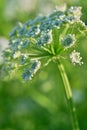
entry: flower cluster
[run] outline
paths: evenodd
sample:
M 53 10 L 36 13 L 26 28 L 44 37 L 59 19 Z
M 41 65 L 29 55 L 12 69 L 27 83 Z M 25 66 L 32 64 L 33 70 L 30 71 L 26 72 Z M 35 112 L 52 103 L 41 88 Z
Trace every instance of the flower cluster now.
M 33 76 L 38 70 L 39 69 L 41 64 L 40 61 L 34 61 L 30 66 L 29 68 L 25 69 L 22 75 L 23 79 L 26 80 L 31 80 Z
M 78 7 L 73 7 L 72 5 L 71 9 L 70 7 L 68 11 L 70 16 L 70 13 L 72 17 L 72 13 L 74 17 L 77 22 L 78 19 L 79 21 L 82 13 L 81 12 L 81 7 L 76 8 Z
M 87 31 L 87 28 L 85 24 L 80 20 L 81 14 L 81 7 L 70 7 L 70 8 L 63 11 L 57 9 L 47 16 L 39 16 L 32 20 L 30 20 L 24 23 L 25 24 L 19 23 L 18 23 L 16 27 L 9 33 L 10 37 L 9 46 L 3 53 L 5 64 L 6 67 L 9 68 L 6 66 L 13 64 L 11 65 L 15 67 L 8 67 L 10 68 L 9 71 L 13 71 L 11 70 L 16 69 L 18 70 L 21 69 L 22 71 L 22 76 L 24 80 L 31 80 L 34 75 L 40 67 L 44 58 L 47 62 L 54 58 L 52 57 L 58 57 L 58 58 L 62 55 L 62 51 L 63 52 L 72 47 L 73 47 L 78 39 L 77 38 L 81 36 L 84 36 Z M 70 58 L 74 64 L 77 63 L 81 65 L 82 64 L 81 60 L 80 55 L 79 53 L 74 51 L 74 52 L 71 53 Z
M 68 48 L 74 45 L 75 41 L 76 41 L 75 36 L 74 34 L 69 34 L 65 36 L 62 40 L 63 47 L 64 45 L 66 49 L 67 48 Z

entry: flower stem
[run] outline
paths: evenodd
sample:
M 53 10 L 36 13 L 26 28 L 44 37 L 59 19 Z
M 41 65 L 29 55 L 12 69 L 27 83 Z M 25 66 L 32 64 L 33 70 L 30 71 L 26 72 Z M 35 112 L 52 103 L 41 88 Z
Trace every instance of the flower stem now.
M 61 76 L 64 86 L 64 88 L 66 96 L 67 101 L 69 105 L 72 117 L 73 126 L 73 130 L 80 130 L 79 127 L 76 113 L 76 109 L 73 102 L 72 93 L 69 81 L 65 71 L 64 67 L 60 61 L 60 59 L 58 59 L 57 62 L 58 66 Z

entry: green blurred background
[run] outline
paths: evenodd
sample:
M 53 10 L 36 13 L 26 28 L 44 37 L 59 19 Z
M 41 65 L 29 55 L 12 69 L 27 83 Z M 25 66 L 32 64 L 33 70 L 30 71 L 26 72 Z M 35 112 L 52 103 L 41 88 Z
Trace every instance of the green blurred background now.
M 33 80 L 26 83 L 22 83 L 19 78 L 9 78 L 9 80 L 7 80 L 3 81 L 2 77 L 0 75 L 0 130 L 72 130 L 71 116 L 69 110 L 65 97 L 62 80 L 61 80 L 59 72 L 55 63 L 51 63 L 46 67 L 37 73 L 37 75 Z M 82 6 L 82 19 L 87 25 L 87 0 L 0 0 L 0 51 L 5 47 L 7 46 L 9 37 L 8 35 L 11 29 L 15 26 L 17 22 L 24 22 L 30 19 L 34 18 L 38 15 L 46 15 L 50 13 L 57 5 L 61 5 L 65 3 L 69 6 L 73 5 Z M 82 130 L 86 130 L 87 128 L 87 40 L 82 39 L 80 42 L 80 45 L 77 45 L 77 50 L 81 51 L 81 55 L 83 58 L 84 64 L 81 66 L 73 66 L 69 61 L 65 60 L 63 62 L 72 87 L 73 96 L 74 102 L 76 106 L 78 119 L 79 121 L 80 129 Z M 1 56 L 1 51 L 0 54 Z M 0 63 L 1 65 L 1 60 Z

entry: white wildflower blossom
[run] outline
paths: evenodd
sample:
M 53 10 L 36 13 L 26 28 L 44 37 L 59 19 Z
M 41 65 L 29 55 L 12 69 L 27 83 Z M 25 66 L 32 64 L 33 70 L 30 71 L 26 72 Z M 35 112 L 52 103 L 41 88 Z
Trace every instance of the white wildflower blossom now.
M 82 14 L 81 11 L 82 8 L 80 7 L 72 7 L 74 6 L 70 7 L 68 11 L 69 11 L 69 13 L 73 14 L 73 15 L 76 20 L 80 20 L 81 14 Z
M 80 52 L 76 52 L 74 49 L 73 51 L 70 55 L 70 58 L 72 62 L 74 65 L 77 64 L 82 65 L 83 64 L 82 59 L 82 57 L 80 57 Z
M 87 28 L 85 24 L 85 23 L 80 20 L 81 14 L 81 7 L 71 7 L 68 9 L 67 10 L 66 5 L 65 5 L 61 7 L 56 7 L 56 9 L 51 13 L 47 16 L 39 16 L 32 20 L 32 19 L 24 23 L 23 24 L 19 23 L 13 28 L 9 35 L 10 35 L 10 39 L 8 48 L 4 50 L 3 54 L 4 64 L 7 70 L 7 71 L 12 70 L 20 70 L 21 68 L 22 77 L 25 81 L 27 80 L 31 80 L 39 69 L 43 66 L 48 64 L 51 60 L 54 60 L 53 57 L 57 57 L 62 55 L 63 52 L 67 52 L 67 50 L 74 46 L 76 43 L 78 36 L 86 36 L 87 32 Z M 82 59 L 82 57 L 80 57 L 80 53 L 74 50 L 70 55 L 70 58 L 73 64 L 79 64 L 79 65 L 83 64 Z M 74 24 L 73 25 L 73 26 L 70 25 Z M 13 65 L 16 64 L 16 66 Z

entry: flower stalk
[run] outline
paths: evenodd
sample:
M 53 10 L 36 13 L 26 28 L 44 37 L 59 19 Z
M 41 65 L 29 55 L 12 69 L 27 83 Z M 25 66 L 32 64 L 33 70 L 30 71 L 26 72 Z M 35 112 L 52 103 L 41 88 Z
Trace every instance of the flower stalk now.
M 72 118 L 73 126 L 73 130 L 80 130 L 79 127 L 78 121 L 76 113 L 76 109 L 74 103 L 73 102 L 72 93 L 69 81 L 66 73 L 63 65 L 60 60 L 59 58 L 57 62 L 57 63 L 59 71 L 60 71 L 61 76 L 64 86 L 65 93 L 68 104 L 70 108 Z

